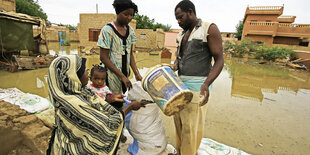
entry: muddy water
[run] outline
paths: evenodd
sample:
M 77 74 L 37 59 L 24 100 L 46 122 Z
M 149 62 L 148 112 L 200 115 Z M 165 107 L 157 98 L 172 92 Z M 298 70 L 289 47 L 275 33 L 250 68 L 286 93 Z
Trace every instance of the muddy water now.
M 204 136 L 225 144 L 231 146 L 241 149 L 249 153 L 256 154 L 310 154 L 310 73 L 306 71 L 301 71 L 291 70 L 277 65 L 259 64 L 254 60 L 234 59 L 225 58 L 225 67 L 222 72 L 214 83 L 209 102 L 206 106 L 208 106 L 207 115 L 207 119 L 205 125 L 206 131 Z M 6 71 L 0 71 L 0 88 L 5 88 L 16 87 L 23 91 L 47 97 L 47 85 L 46 80 L 47 68 L 43 69 L 23 71 L 15 73 L 10 73 Z M 150 67 L 160 63 L 170 63 L 169 59 L 160 59 L 160 55 L 156 56 L 140 52 L 134 54 L 139 68 L 146 67 Z M 72 44 L 71 47 L 59 47 L 59 45 L 54 43 L 49 46 L 51 51 L 59 55 L 66 54 L 76 54 L 78 44 Z M 175 144 L 175 134 L 172 117 L 163 116 L 170 144 Z M 94 55 L 90 56 L 83 56 L 88 58 L 87 68 L 91 68 L 92 64 L 99 63 L 99 55 Z

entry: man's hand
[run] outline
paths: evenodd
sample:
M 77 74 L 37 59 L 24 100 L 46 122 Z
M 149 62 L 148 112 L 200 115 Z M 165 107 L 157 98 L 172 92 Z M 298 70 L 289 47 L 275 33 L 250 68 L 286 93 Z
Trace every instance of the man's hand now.
M 135 74 L 136 81 L 142 81 L 142 77 L 138 72 L 136 76 Z
M 132 84 L 131 83 L 126 76 L 123 76 L 121 79 L 122 81 L 125 85 L 126 89 L 130 90 L 132 88 Z
M 112 102 L 124 102 L 124 99 L 123 99 L 125 96 L 121 94 L 116 94 L 118 95 L 113 95 L 112 98 Z
M 133 111 L 134 109 L 135 111 L 140 109 L 141 107 L 145 107 L 145 104 L 141 103 L 143 102 L 139 102 L 134 100 L 130 102 L 132 103 L 130 103 Z
M 209 86 L 208 86 L 205 84 L 203 84 L 200 89 L 201 90 L 200 95 L 203 96 L 203 100 L 201 101 L 200 106 L 201 106 L 205 105 L 208 101 L 209 97 Z
M 175 61 L 174 64 L 170 64 L 170 69 L 171 67 L 173 71 L 177 71 L 178 69 L 178 61 Z

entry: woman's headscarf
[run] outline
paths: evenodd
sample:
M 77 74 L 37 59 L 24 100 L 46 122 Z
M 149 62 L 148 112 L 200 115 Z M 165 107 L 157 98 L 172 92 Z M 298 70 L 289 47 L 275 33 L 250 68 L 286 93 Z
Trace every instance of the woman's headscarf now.
M 130 0 L 114 0 L 114 3 L 112 4 L 115 9 L 117 15 L 118 14 L 121 12 L 130 8 L 134 9 L 134 13 L 137 13 L 138 12 L 138 8 L 137 5 Z
M 53 154 L 113 154 L 118 143 L 123 126 L 123 115 L 102 99 L 96 95 L 89 89 L 82 86 L 77 74 L 82 65 L 82 58 L 76 55 L 69 55 L 67 56 L 62 56 L 55 59 L 50 65 L 48 75 L 49 97 L 55 108 L 55 116 L 56 134 L 52 149 Z

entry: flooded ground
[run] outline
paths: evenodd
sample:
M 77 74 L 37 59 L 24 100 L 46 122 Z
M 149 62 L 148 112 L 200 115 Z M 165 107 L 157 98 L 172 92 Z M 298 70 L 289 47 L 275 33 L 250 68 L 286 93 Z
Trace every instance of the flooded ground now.
M 259 64 L 253 60 L 226 58 L 224 68 L 222 72 L 214 83 L 213 88 L 208 105 L 205 137 L 209 138 L 252 154 L 310 154 L 310 73 L 306 71 L 293 70 L 277 65 Z M 47 85 L 46 81 L 47 73 L 47 68 L 42 69 L 23 71 L 12 73 L 0 70 L 0 88 L 5 88 L 16 87 L 23 91 L 47 97 Z M 151 55 L 139 52 L 135 54 L 136 61 L 139 68 L 146 67 L 150 67 L 160 63 L 170 63 L 170 59 L 160 59 L 160 55 Z M 50 47 L 51 53 L 60 54 L 78 54 L 77 50 L 78 44 L 72 44 L 71 47 L 59 47 L 58 43 L 50 43 Z M 164 117 L 164 121 L 170 144 L 175 144 L 175 134 L 172 117 Z M 87 68 L 91 68 L 92 64 L 99 63 L 99 55 L 94 55 L 90 56 L 85 56 L 88 60 Z

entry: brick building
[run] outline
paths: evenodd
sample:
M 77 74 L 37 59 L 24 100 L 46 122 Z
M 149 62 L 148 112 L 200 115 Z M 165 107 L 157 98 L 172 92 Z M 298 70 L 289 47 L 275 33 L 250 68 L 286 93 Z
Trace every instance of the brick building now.
M 293 24 L 295 20 L 296 16 L 282 16 L 283 12 L 284 6 L 253 6 L 251 7 L 247 7 L 244 18 L 243 23 L 244 25 L 243 30 L 242 39 L 249 39 L 253 41 L 259 42 L 263 42 L 270 45 L 273 44 L 300 45 L 298 46 L 310 46 L 309 42 L 310 34 L 310 24 Z
M 106 25 L 106 24 L 115 20 L 117 15 L 113 14 L 100 14 L 94 13 L 96 14 L 80 14 L 80 22 L 78 25 L 78 29 L 79 35 L 80 45 L 86 47 L 97 47 L 97 41 L 102 27 Z M 163 31 L 159 29 L 155 31 L 154 31 L 150 29 L 136 29 L 136 22 L 137 21 L 133 20 L 128 24 L 135 30 L 136 38 L 137 36 L 136 48 L 145 49 L 154 49 L 163 48 L 164 46 L 164 42 L 165 36 Z
M 88 14 L 80 14 L 80 22 L 78 25 L 78 29 L 79 35 L 80 45 L 86 47 L 97 47 L 97 43 L 98 37 L 103 26 L 104 26 L 110 22 L 115 20 L 116 16 L 115 14 L 108 14 L 94 13 L 90 13 Z M 132 21 L 129 25 L 135 29 L 136 27 L 136 22 L 137 21 L 133 20 Z
M 155 31 L 154 31 L 151 29 L 136 29 L 135 33 L 137 38 L 136 47 L 137 48 L 142 49 L 140 50 L 147 49 L 145 50 L 151 49 L 155 50 L 164 48 L 165 36 L 165 34 L 163 30 L 162 29 L 158 29 Z
M 79 40 L 79 36 L 77 31 L 70 31 L 69 28 L 68 28 L 64 26 L 51 26 L 46 28 L 46 40 L 48 41 L 55 42 L 59 42 L 61 38 L 62 39 L 69 40 L 74 42 L 78 42 Z M 35 36 L 41 32 L 40 27 L 34 27 L 33 29 L 34 33 L 34 37 Z
M 0 11 L 3 10 L 7 11 L 7 12 L 11 11 L 16 12 L 15 4 L 15 0 L 0 0 Z
M 222 40 L 225 41 L 236 41 L 239 39 L 235 38 L 236 33 L 234 32 L 221 32 Z

